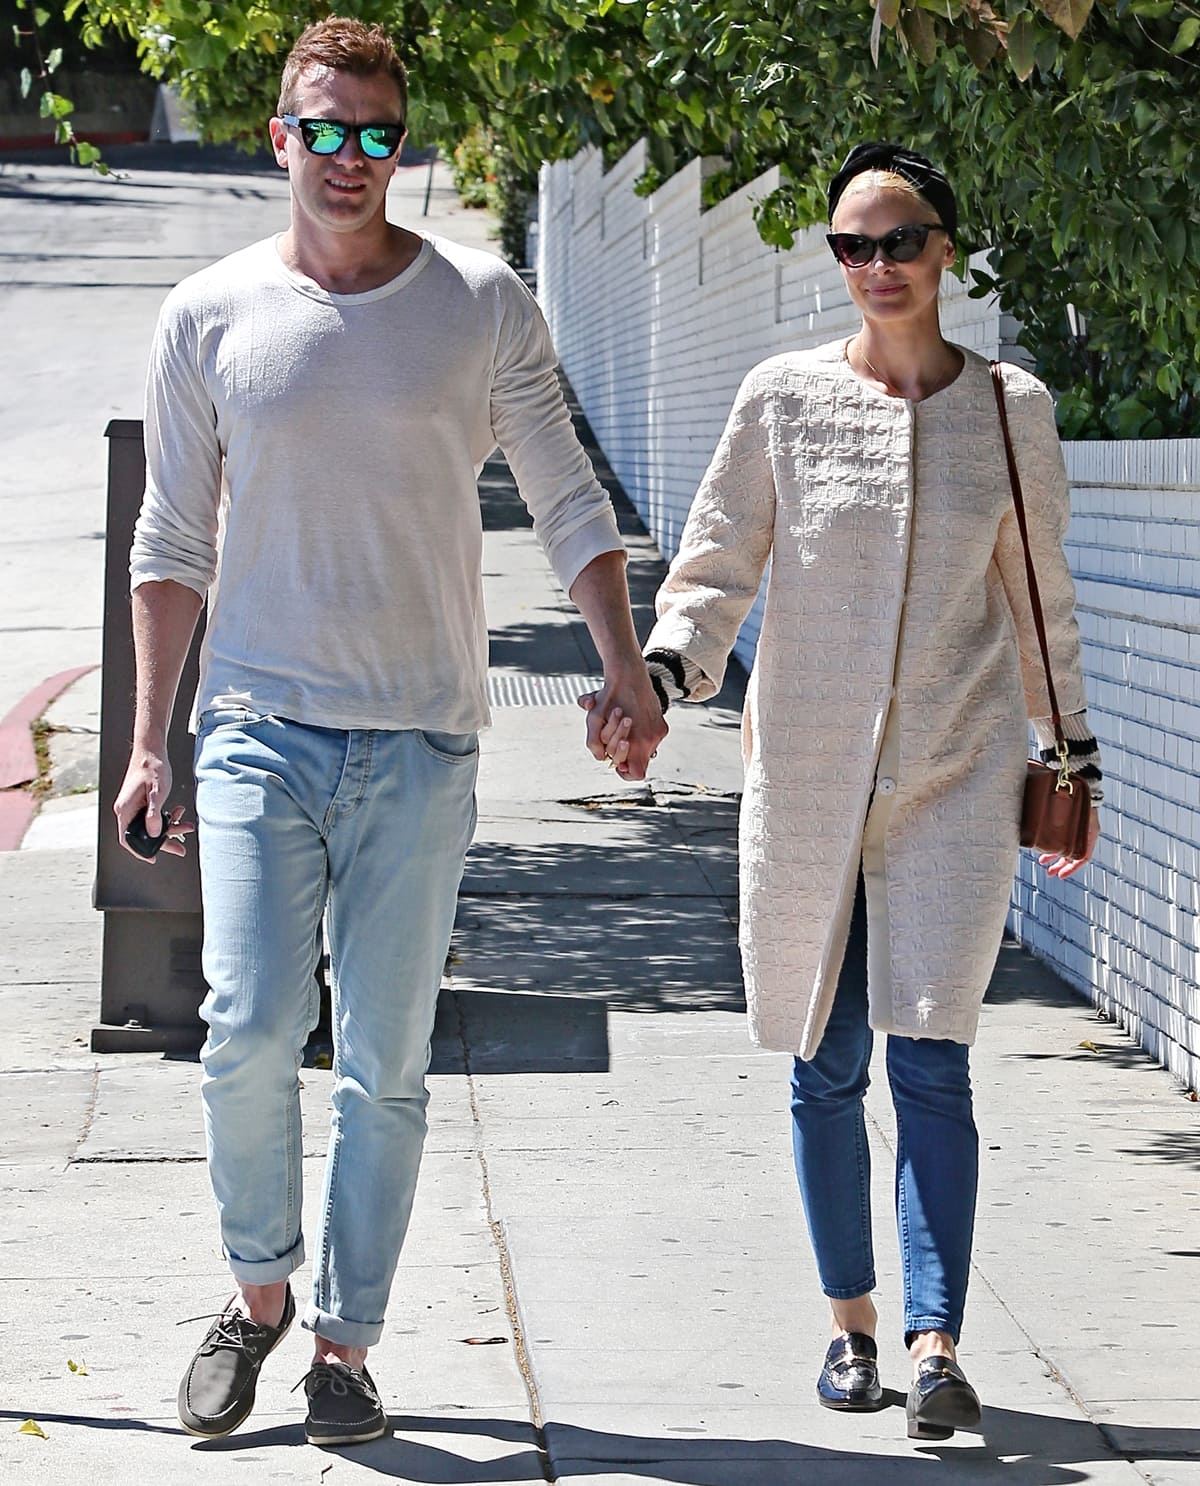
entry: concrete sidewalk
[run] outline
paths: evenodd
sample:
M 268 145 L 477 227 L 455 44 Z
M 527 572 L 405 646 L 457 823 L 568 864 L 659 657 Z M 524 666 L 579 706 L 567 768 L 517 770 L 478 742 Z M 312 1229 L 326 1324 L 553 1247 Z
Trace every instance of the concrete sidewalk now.
M 811 1395 L 826 1330 L 790 1172 L 785 1057 L 755 1052 L 744 1038 L 734 926 L 738 690 L 712 707 L 677 710 L 652 783 L 623 787 L 581 749 L 581 719 L 572 703 L 499 707 L 484 743 L 480 827 L 467 874 L 437 1034 L 429 1147 L 386 1335 L 371 1364 L 396 1419 L 393 1438 L 338 1456 L 304 1447 L 293 1385 L 305 1369 L 305 1338 L 291 1337 L 266 1370 L 254 1419 L 227 1442 L 196 1443 L 176 1427 L 174 1387 L 204 1323 L 173 1323 L 220 1307 L 228 1291 L 204 1169 L 194 1061 L 90 1055 L 86 1039 L 97 1009 L 99 922 L 87 903 L 92 861 L 86 849 L 29 850 L 0 858 L 0 1037 L 6 1050 L 3 1269 L 9 1344 L 0 1365 L 0 1478 L 30 1483 L 227 1480 L 636 1483 L 916 1482 L 936 1467 L 948 1481 L 1200 1483 L 1200 1190 L 1196 1107 L 1128 1041 L 1016 950 L 1003 953 L 975 1059 L 984 1174 L 964 1359 L 987 1404 L 983 1433 L 917 1449 L 904 1439 L 898 1277 L 889 1215 L 891 1116 L 882 1087 L 872 1092 L 884 1371 L 896 1406 L 862 1419 L 822 1412 Z M 554 582 L 499 466 L 486 473 L 488 595 L 498 682 L 594 672 L 587 636 Z M 309 1202 L 318 1185 L 329 1073 L 305 1069 Z M 631 531 L 633 588 L 645 600 L 661 570 L 649 540 Z M 47 1438 L 18 1432 L 31 1417 Z
M 709 708 L 676 709 L 651 782 L 626 787 L 587 756 L 568 678 L 596 673 L 587 634 L 551 575 L 501 465 L 484 472 L 487 582 L 496 724 L 483 740 L 479 831 L 468 866 L 435 1041 L 428 1150 L 384 1337 L 370 1364 L 393 1416 L 393 1436 L 350 1452 L 323 1452 L 304 1445 L 298 1380 L 307 1366 L 307 1337 L 291 1335 L 266 1367 L 252 1420 L 227 1441 L 197 1442 L 177 1426 L 177 1380 L 206 1324 L 230 1293 L 204 1167 L 196 1062 L 148 1055 L 97 1057 L 87 1047 L 99 1005 L 100 919 L 89 906 L 93 847 L 66 837 L 0 856 L 0 1099 L 2 1110 L 0 1269 L 7 1333 L 0 1369 L 0 1481 L 25 1483 L 361 1482 L 559 1482 L 577 1486 L 984 1483 L 1200 1486 L 1200 1133 L 1196 1105 L 1132 1043 L 1014 948 L 1001 955 L 974 1061 L 983 1166 L 975 1266 L 961 1358 L 985 1400 L 983 1433 L 918 1447 L 905 1440 L 897 1255 L 889 1211 L 893 1130 L 882 1069 L 871 1094 L 883 1368 L 892 1406 L 868 1417 L 823 1412 L 812 1395 L 827 1333 L 791 1172 L 786 1057 L 754 1051 L 746 1040 L 736 948 L 734 830 L 740 778 L 737 678 Z M 319 1187 L 330 1073 L 305 1068 L 307 1231 Z M 640 632 L 662 569 L 658 554 L 625 508 Z M 87 714 L 87 682 L 63 701 L 64 716 Z

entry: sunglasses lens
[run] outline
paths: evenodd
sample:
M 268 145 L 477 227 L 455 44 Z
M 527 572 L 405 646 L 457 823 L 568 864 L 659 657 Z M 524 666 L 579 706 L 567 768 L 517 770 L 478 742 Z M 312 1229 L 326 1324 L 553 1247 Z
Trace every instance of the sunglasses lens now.
M 882 250 L 894 261 L 903 263 L 915 260 L 922 252 L 928 237 L 928 229 L 922 226 L 906 226 L 895 230 L 884 238 L 881 243 Z
M 402 131 L 399 125 L 378 125 L 364 128 L 360 131 L 360 139 L 363 152 L 370 158 L 379 159 L 387 158 L 394 154 L 398 148 L 402 137 Z
M 871 239 L 854 234 L 842 233 L 830 235 L 829 240 L 836 258 L 847 267 L 863 267 L 871 261 L 872 251 L 874 245 Z
M 317 120 L 303 122 L 302 129 L 304 142 L 309 151 L 318 155 L 333 155 L 342 147 L 346 138 L 346 128 L 336 121 Z

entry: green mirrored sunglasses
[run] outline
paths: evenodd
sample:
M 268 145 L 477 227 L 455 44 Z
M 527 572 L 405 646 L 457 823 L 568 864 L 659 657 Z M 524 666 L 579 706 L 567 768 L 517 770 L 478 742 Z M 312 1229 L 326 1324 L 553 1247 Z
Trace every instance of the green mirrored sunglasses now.
M 303 143 L 308 151 L 319 156 L 333 156 L 342 148 L 351 134 L 356 135 L 361 152 L 370 159 L 386 159 L 396 154 L 403 139 L 404 126 L 397 123 L 372 123 L 357 125 L 334 119 L 306 118 L 286 114 L 280 116 L 283 123 L 299 128 Z

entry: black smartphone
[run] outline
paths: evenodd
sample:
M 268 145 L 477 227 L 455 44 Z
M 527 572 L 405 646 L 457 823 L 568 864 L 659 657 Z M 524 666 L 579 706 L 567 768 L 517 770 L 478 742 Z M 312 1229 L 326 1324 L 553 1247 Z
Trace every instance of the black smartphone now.
M 127 845 L 142 858 L 152 861 L 167 840 L 169 811 L 164 810 L 163 815 L 164 828 L 161 834 L 157 836 L 150 835 L 146 828 L 147 807 L 143 806 L 133 818 L 126 830 L 124 838 Z

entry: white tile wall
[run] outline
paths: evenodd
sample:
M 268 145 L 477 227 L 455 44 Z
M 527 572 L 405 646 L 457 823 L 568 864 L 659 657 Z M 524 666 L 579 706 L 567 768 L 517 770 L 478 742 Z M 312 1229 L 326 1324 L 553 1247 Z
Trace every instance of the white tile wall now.
M 1104 835 L 1094 863 L 1067 883 L 1050 879 L 1023 853 L 1009 920 L 1013 932 L 1136 1037 L 1190 1087 L 1200 1087 L 1200 445 L 1200 440 L 1071 444 L 1065 452 L 1074 495 L 1068 550 L 1076 576 L 1092 720 L 1105 757 Z M 634 195 L 632 185 L 647 165 L 641 143 L 606 174 L 595 150 L 541 170 L 538 289 L 564 366 L 607 456 L 666 557 L 673 555 L 689 506 L 743 374 L 765 356 L 851 334 L 857 322 L 819 227 L 802 234 L 791 251 L 778 252 L 764 245 L 753 223 L 752 206 L 780 183 L 774 169 L 704 213 L 700 185 L 714 162 L 695 160 L 647 199 Z M 946 275 L 942 322 L 951 338 L 985 355 L 1024 359 L 1013 343 L 1016 328 L 993 299 L 970 300 L 964 284 Z M 758 639 L 760 607 L 754 606 L 734 651 L 748 668 Z

